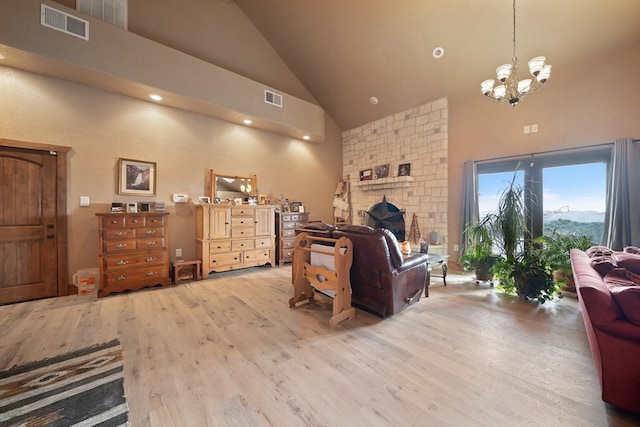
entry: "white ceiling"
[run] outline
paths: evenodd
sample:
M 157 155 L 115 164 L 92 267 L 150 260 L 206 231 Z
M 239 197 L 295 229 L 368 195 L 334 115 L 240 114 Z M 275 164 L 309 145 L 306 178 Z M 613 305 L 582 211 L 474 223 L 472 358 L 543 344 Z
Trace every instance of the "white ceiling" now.
M 512 0 L 234 0 L 237 4 L 340 128 L 345 130 L 445 96 L 454 99 L 476 94 L 480 97 L 479 82 L 494 76 L 496 66 L 511 61 L 513 23 Z M 623 45 L 640 44 L 640 0 L 517 0 L 517 54 L 522 64 L 535 56 L 544 55 L 556 70 L 568 64 Z M 445 48 L 444 58 L 437 60 L 432 57 L 432 50 L 438 46 Z M 368 101 L 371 96 L 376 96 L 380 102 L 374 107 Z M 548 87 L 542 90 L 552 90 L 553 73 Z

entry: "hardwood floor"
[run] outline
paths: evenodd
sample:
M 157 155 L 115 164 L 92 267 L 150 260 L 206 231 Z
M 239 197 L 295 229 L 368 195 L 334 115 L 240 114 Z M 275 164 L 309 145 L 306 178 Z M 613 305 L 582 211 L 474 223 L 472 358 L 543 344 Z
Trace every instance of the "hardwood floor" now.
M 219 274 L 208 280 L 99 298 L 88 296 L 75 296 L 0 306 L 0 369 L 118 338 L 124 350 L 125 384 L 132 426 L 593 426 L 639 426 L 640 419 L 607 406 L 600 400 L 599 387 L 577 301 L 570 298 L 540 306 L 502 295 L 485 284 L 476 285 L 467 277 L 448 275 L 446 288 L 435 277 L 428 297 L 393 317 L 382 319 L 357 309 L 355 320 L 348 320 L 330 330 L 331 301 L 320 295 L 314 304 L 289 309 L 291 266 L 266 267 Z

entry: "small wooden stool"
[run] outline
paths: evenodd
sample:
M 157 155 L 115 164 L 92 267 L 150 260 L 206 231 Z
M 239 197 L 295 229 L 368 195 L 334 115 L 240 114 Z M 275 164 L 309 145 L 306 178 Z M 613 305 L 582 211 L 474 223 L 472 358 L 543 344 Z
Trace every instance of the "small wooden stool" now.
M 181 282 L 192 280 L 201 280 L 202 278 L 201 260 L 177 260 L 172 263 L 172 267 L 174 284 L 177 284 Z

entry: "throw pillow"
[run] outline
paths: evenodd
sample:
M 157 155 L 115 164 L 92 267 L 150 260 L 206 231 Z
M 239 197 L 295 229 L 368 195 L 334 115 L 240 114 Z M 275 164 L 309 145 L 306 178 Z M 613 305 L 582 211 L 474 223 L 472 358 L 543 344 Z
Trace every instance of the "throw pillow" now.
M 624 252 L 629 253 L 636 254 L 640 255 L 640 248 L 633 246 L 628 246 L 624 248 Z
M 640 286 L 614 286 L 610 288 L 611 294 L 625 316 L 629 321 L 637 325 L 640 325 Z
M 616 252 L 613 257 L 617 266 L 624 268 L 636 274 L 640 274 L 640 255 L 630 253 L 622 252 Z
M 593 246 L 591 247 L 585 251 L 587 255 L 591 258 L 595 256 L 611 255 L 613 252 L 612 250 L 605 246 Z
M 612 255 L 599 255 L 591 257 L 590 265 L 602 276 L 603 276 L 613 269 L 618 267 Z

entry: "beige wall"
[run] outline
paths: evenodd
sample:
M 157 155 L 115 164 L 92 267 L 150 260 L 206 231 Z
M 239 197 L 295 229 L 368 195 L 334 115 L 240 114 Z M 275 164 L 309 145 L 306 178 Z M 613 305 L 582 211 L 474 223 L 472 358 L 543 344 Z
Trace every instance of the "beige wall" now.
M 552 77 L 544 88 L 530 95 L 514 108 L 484 98 L 478 89 L 477 94 L 463 99 L 449 100 L 449 221 L 450 252 L 456 260 L 459 254 L 452 252 L 452 245 L 459 240 L 461 225 L 463 162 L 467 160 L 478 160 L 611 142 L 620 137 L 640 138 L 640 86 L 638 82 L 638 74 L 640 70 L 640 47 L 636 44 L 589 59 L 581 63 L 561 66 L 554 65 Z M 539 133 L 523 135 L 523 126 L 538 123 Z
M 165 201 L 170 215 L 169 237 L 171 259 L 177 248 L 182 248 L 184 258 L 195 257 L 195 219 L 193 203 L 174 204 L 169 201 L 172 193 L 186 193 L 192 198 L 206 194 L 208 169 L 221 173 L 239 175 L 258 174 L 258 191 L 278 196 L 282 193 L 291 200 L 300 200 L 312 214 L 311 219 L 331 221 L 331 204 L 337 176 L 341 174 L 341 133 L 327 117 L 326 142 L 319 144 L 309 143 L 187 112 L 39 75 L 0 66 L 0 134 L 2 138 L 68 146 L 72 147 L 69 156 L 68 216 L 69 226 L 69 275 L 73 274 L 77 269 L 98 266 L 98 245 L 96 212 L 107 212 L 113 201 Z M 119 157 L 157 162 L 157 197 L 151 198 L 116 195 L 117 163 Z M 91 207 L 79 207 L 79 196 L 91 196 Z

